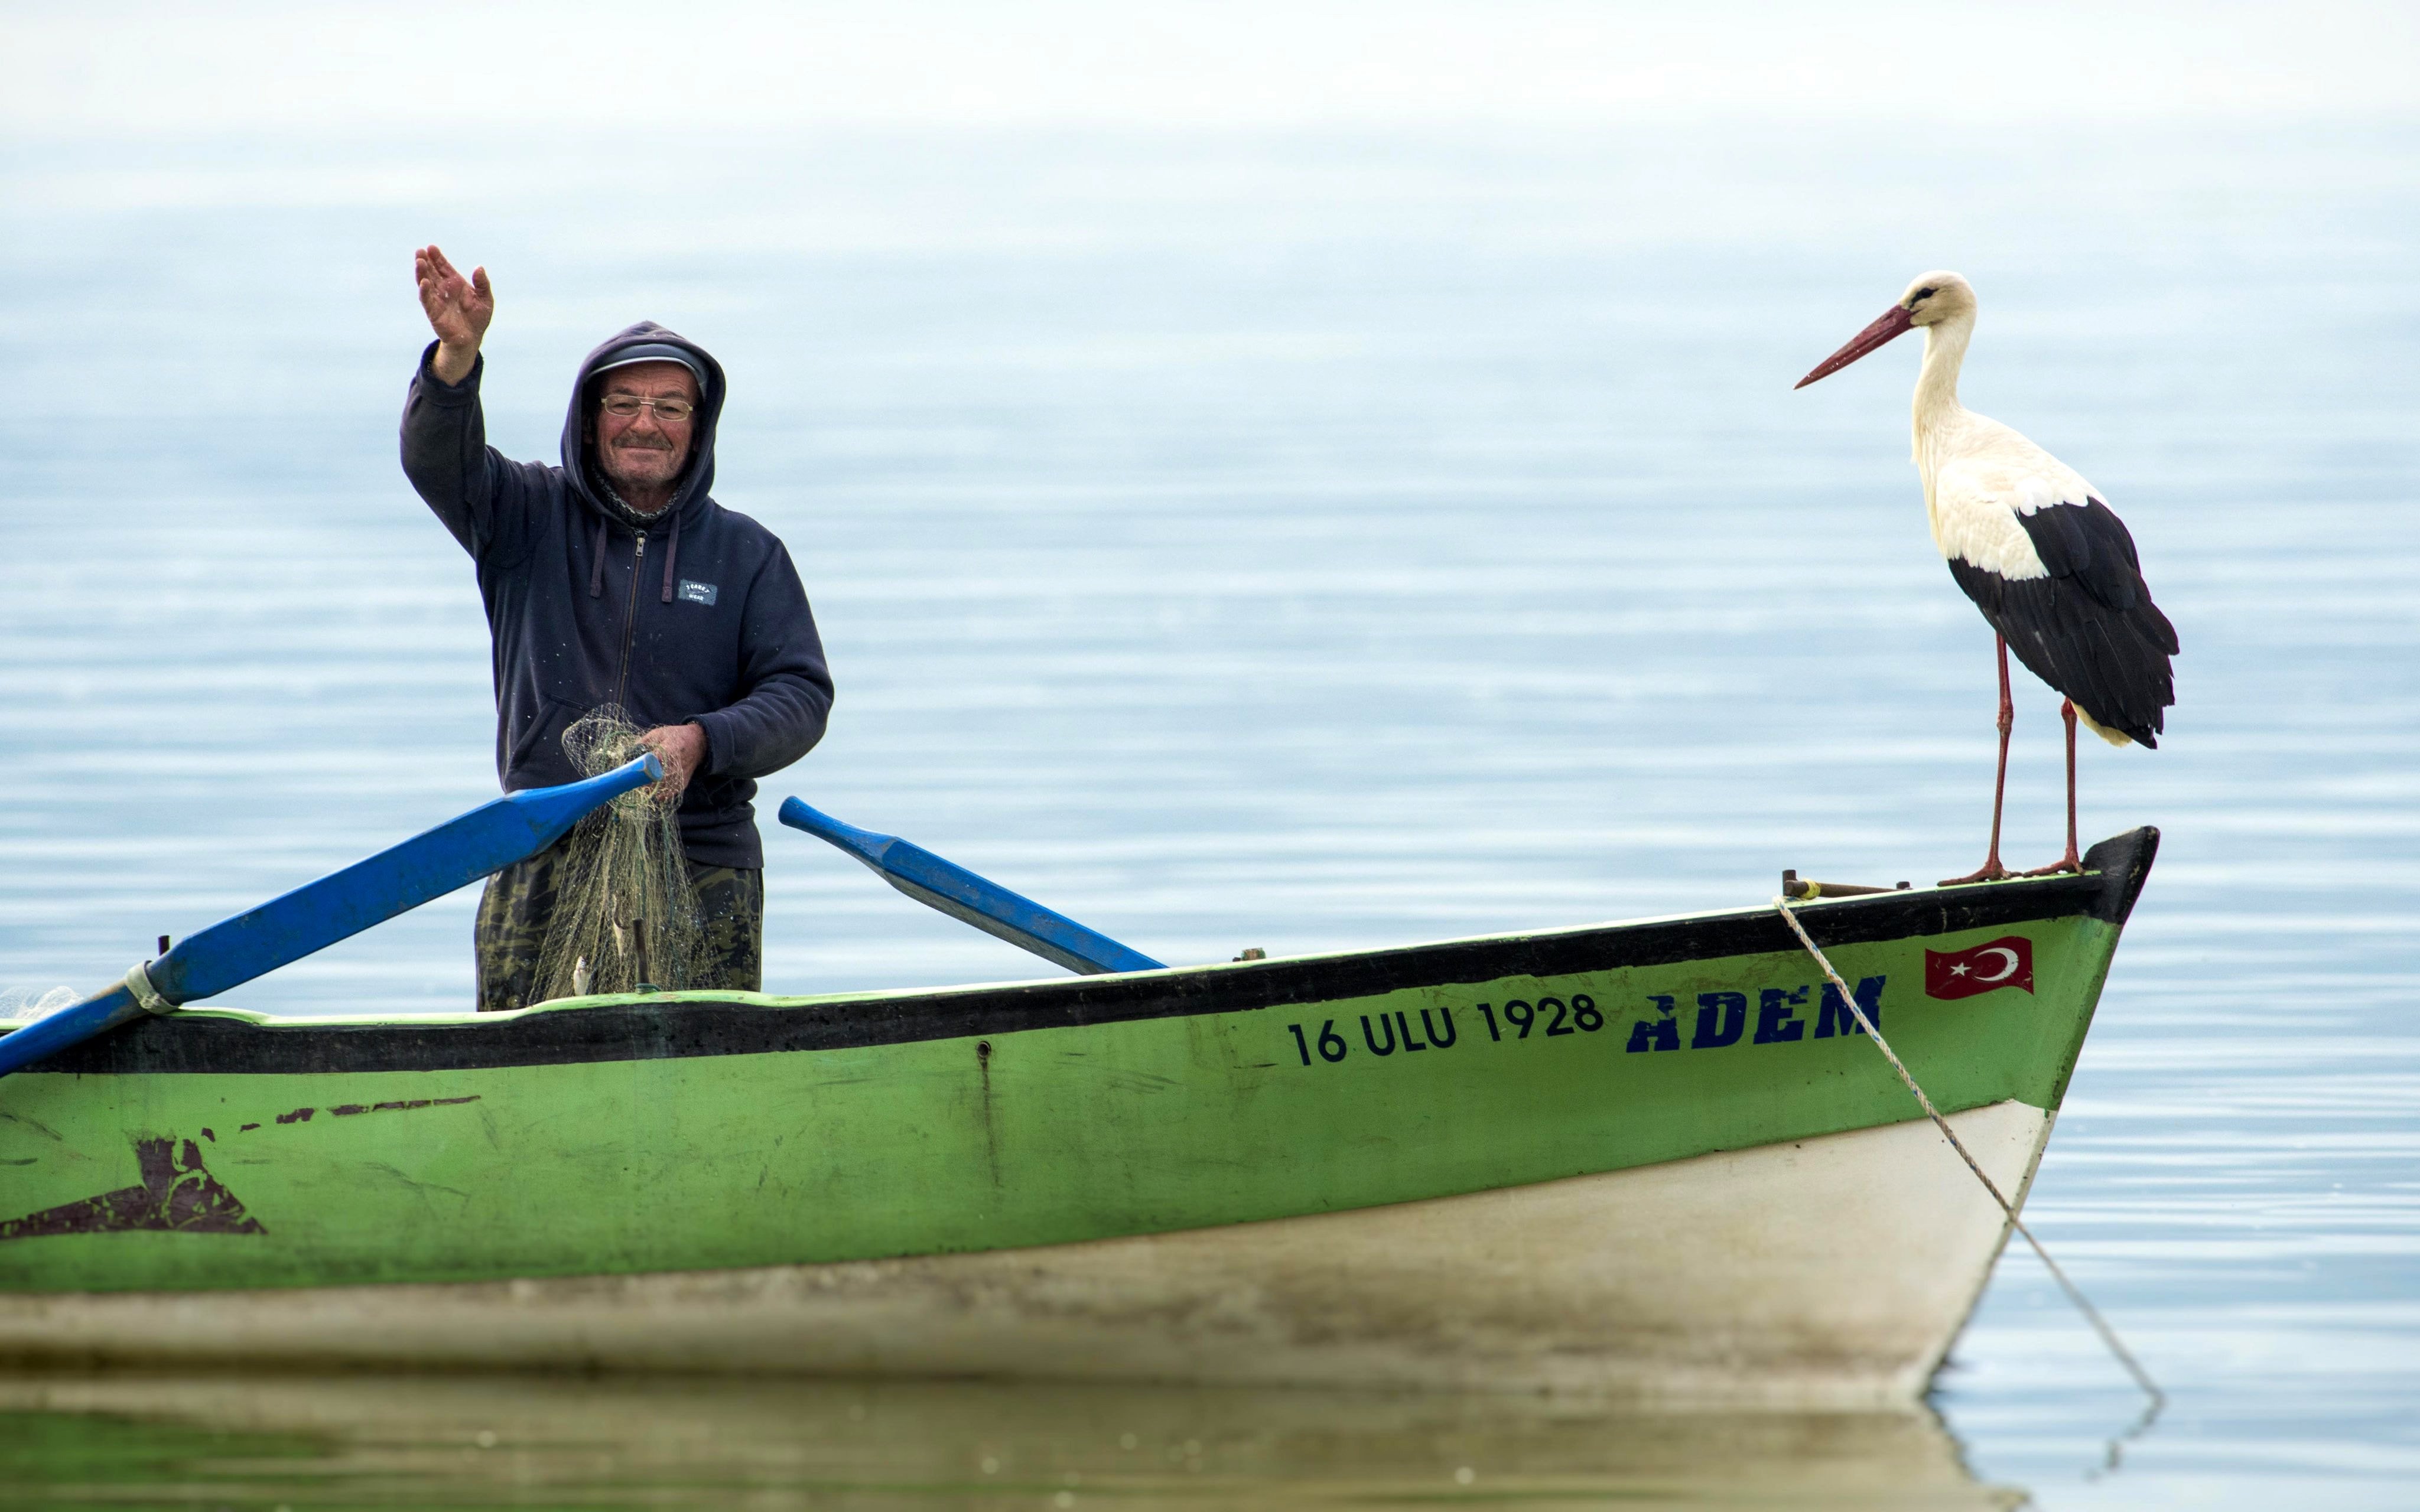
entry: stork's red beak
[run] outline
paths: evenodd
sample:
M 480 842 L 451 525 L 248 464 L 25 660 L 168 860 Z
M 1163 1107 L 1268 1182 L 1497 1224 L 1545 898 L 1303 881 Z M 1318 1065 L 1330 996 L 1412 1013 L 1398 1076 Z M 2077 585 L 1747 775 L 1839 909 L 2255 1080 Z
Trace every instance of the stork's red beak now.
M 1795 384 L 1794 389 L 1803 388 L 1844 367 L 1882 347 L 1912 329 L 1912 313 L 1904 307 L 1894 305 Z

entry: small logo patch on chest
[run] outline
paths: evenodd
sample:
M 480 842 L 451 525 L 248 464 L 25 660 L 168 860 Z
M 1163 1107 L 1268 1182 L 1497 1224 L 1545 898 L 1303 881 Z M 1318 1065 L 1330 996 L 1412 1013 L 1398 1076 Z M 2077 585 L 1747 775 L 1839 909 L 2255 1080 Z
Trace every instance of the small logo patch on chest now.
M 677 586 L 677 595 L 680 600 L 710 607 L 716 605 L 718 594 L 718 585 L 687 579 L 679 579 Z

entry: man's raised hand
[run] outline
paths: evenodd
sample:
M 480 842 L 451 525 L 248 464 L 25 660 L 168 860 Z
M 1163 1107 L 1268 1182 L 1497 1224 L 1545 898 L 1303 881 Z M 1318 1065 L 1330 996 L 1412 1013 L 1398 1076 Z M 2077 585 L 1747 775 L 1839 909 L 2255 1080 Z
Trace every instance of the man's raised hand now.
M 435 244 L 415 251 L 414 261 L 419 298 L 440 346 L 431 364 L 436 378 L 446 383 L 460 383 L 470 374 L 494 311 L 494 295 L 484 268 L 475 268 L 466 280 Z

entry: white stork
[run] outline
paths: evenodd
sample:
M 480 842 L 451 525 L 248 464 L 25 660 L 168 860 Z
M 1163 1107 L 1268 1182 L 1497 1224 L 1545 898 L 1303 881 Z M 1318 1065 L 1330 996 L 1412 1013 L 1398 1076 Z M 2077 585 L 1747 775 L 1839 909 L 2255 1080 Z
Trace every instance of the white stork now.
M 2029 875 L 2078 870 L 2074 743 L 2078 717 L 2110 744 L 2154 747 L 2174 699 L 2171 657 L 2180 649 L 2174 626 L 2151 600 L 2127 528 L 2081 475 L 2010 427 L 1963 409 L 1957 396 L 1957 378 L 1975 326 L 1978 302 L 1969 283 L 1956 272 L 1935 271 L 1917 276 L 1893 306 L 1794 386 L 1803 389 L 1914 329 L 1926 331 L 1926 348 L 1913 401 L 1914 458 L 1921 476 L 1932 535 L 1954 578 L 1997 632 L 1999 752 L 1989 855 L 1980 870 L 1943 886 L 2009 877 L 1998 855 L 2012 710 L 2008 658 L 2011 646 L 2026 668 L 2064 696 L 2067 788 L 2067 849 L 2060 861 Z

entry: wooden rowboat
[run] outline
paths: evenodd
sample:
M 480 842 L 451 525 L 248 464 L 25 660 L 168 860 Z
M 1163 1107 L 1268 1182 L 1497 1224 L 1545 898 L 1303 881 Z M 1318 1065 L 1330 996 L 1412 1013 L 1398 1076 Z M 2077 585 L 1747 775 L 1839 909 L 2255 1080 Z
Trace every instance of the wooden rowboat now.
M 0 1081 L 0 1358 L 45 1362 L 613 1367 L 1714 1394 L 1807 1402 L 1907 1401 L 1921 1391 L 1974 1304 L 2005 1237 L 2005 1218 L 1928 1122 L 1783 921 L 1769 908 L 1359 951 L 984 986 L 799 997 L 693 993 L 576 999 L 499 1016 L 272 1018 L 220 1007 L 147 1019 Z M 2158 836 L 2147 827 L 2094 846 L 2083 874 L 1809 902 L 1798 915 L 1994 1181 L 2017 1197 L 2038 1164 Z

